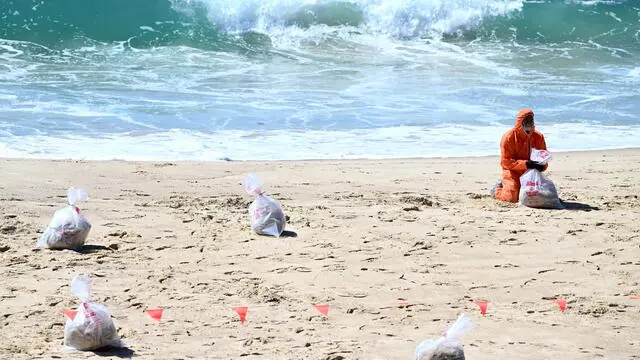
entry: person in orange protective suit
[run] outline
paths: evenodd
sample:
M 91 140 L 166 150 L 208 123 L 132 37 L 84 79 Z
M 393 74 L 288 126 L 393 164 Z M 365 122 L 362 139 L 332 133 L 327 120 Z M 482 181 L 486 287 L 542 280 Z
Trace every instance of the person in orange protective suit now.
M 503 170 L 502 178 L 490 191 L 492 197 L 498 200 L 514 203 L 518 201 L 520 186 L 520 177 L 529 169 L 535 169 L 541 171 L 546 170 L 547 166 L 530 160 L 531 149 L 546 150 L 546 145 L 544 137 L 541 133 L 535 130 L 534 117 L 534 112 L 530 109 L 521 109 L 518 114 L 514 127 L 508 131 L 502 136 L 501 143 L 501 159 L 500 164 Z

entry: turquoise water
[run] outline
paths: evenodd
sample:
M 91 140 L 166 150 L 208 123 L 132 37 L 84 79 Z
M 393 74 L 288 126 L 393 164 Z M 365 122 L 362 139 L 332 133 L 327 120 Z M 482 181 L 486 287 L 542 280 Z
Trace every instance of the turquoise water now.
M 209 160 L 414 157 L 497 154 L 500 135 L 512 125 L 518 108 L 531 107 L 552 151 L 616 148 L 640 145 L 640 3 L 634 1 L 400 0 L 316 1 L 265 0 L 166 0 L 52 1 L 4 0 L 0 6 L 0 156 L 52 158 Z

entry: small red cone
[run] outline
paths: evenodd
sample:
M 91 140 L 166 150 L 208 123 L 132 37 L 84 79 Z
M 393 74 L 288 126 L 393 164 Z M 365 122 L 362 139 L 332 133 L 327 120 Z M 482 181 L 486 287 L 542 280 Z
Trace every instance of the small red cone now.
M 248 307 L 244 306 L 245 307 L 234 307 L 232 308 L 238 315 L 242 324 L 244 324 L 248 310 Z
M 145 311 L 149 316 L 155 320 L 160 321 L 163 314 L 163 309 L 154 309 L 150 310 L 147 310 Z
M 559 307 L 560 311 L 563 312 L 566 310 L 567 305 L 567 301 L 564 299 L 555 299 L 555 301 Z
M 488 306 L 488 302 L 486 301 L 475 301 L 474 303 L 479 306 L 481 313 L 484 316 L 486 313 Z
M 73 321 L 77 313 L 77 311 L 73 310 L 61 310 L 60 312 L 66 316 L 68 318 Z
M 323 304 L 321 305 L 313 305 L 315 309 L 326 316 L 328 316 L 329 306 L 328 304 Z
M 630 299 L 633 300 L 640 300 L 640 297 L 636 296 L 630 296 Z

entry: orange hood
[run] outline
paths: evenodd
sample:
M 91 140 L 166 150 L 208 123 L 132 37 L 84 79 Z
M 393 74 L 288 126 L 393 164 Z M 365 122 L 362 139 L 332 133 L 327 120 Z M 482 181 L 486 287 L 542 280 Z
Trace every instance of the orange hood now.
M 534 112 L 531 109 L 527 108 L 522 108 L 518 113 L 515 124 L 515 128 L 523 131 L 522 124 L 526 116 L 530 115 L 534 116 Z M 535 119 L 532 125 L 532 129 L 531 133 L 535 132 Z

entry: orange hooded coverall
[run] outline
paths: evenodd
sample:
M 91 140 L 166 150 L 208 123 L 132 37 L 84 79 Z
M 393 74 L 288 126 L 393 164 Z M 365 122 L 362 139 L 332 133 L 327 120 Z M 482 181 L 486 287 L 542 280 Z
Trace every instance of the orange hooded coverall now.
M 520 188 L 520 178 L 527 170 L 526 163 L 530 158 L 531 149 L 546 150 L 546 144 L 543 135 L 539 132 L 535 131 L 535 123 L 528 135 L 525 131 L 522 126 L 523 121 L 528 114 L 533 115 L 532 109 L 522 109 L 518 113 L 514 128 L 511 129 L 504 134 L 501 140 L 501 160 L 500 164 L 503 170 L 502 179 L 502 187 L 496 189 L 495 196 L 496 199 L 514 203 L 518 201 Z M 546 171 L 547 165 L 544 166 Z

